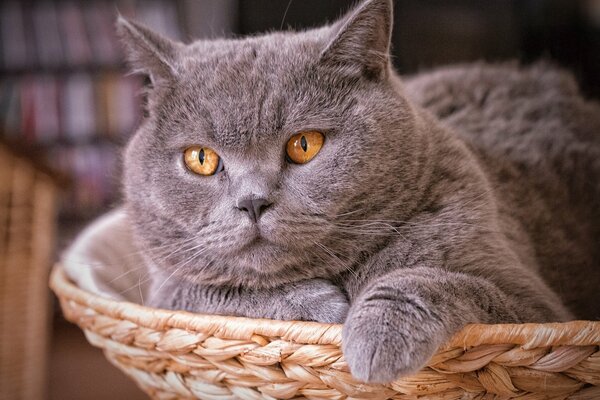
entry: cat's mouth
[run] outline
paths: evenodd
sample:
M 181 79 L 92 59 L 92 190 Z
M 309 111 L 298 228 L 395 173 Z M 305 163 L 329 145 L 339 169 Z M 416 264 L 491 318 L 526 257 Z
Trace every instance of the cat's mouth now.
M 259 234 L 255 235 L 249 242 L 242 247 L 242 249 L 248 248 L 259 247 L 269 244 L 270 242 L 259 233 Z
M 297 253 L 296 249 L 290 246 L 281 233 L 274 229 L 272 224 L 265 223 L 261 224 L 248 225 L 238 232 L 238 242 L 237 246 L 229 246 L 226 250 L 226 257 L 230 259 L 234 264 L 241 268 L 246 268 L 263 273 L 271 273 L 282 268 L 285 263 L 284 261 L 295 257 Z
M 243 267 L 263 273 L 268 272 L 272 272 L 280 264 L 275 261 L 281 259 L 282 253 L 286 253 L 284 249 L 278 245 L 270 241 L 260 234 L 257 234 L 244 245 L 231 253 L 237 265 Z
M 242 255 L 248 253 L 252 253 L 263 252 L 273 247 L 275 244 L 269 240 L 257 230 L 256 232 L 252 234 L 245 244 L 242 245 L 235 253 Z
M 239 250 L 245 250 L 267 246 L 271 246 L 276 244 L 268 237 L 270 236 L 268 230 L 266 230 L 264 226 L 262 227 L 258 224 L 253 224 L 252 226 L 248 227 L 243 231 L 242 236 L 244 241 Z

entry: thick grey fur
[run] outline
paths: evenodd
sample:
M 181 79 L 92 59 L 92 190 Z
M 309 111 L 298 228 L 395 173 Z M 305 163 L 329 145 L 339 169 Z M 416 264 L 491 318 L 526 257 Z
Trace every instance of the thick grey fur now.
M 401 81 L 391 67 L 389 53 L 392 12 L 391 0 L 365 0 L 335 24 L 312 31 L 275 33 L 241 39 L 197 41 L 188 45 L 172 42 L 135 23 L 119 18 L 118 29 L 134 69 L 149 75 L 154 85 L 149 94 L 148 115 L 126 149 L 124 177 L 125 207 L 138 247 L 143 250 L 153 278 L 152 306 L 243 316 L 344 322 L 343 349 L 353 375 L 367 382 L 387 382 L 420 369 L 441 343 L 466 324 L 541 322 L 600 317 L 598 290 L 600 286 L 600 106 L 584 101 L 570 75 L 542 64 L 533 67 L 468 65 L 427 73 Z M 283 149 L 292 134 L 312 129 L 322 131 L 327 138 L 320 153 L 305 166 L 287 163 Z M 196 144 L 211 147 L 222 156 L 224 171 L 212 177 L 195 176 L 182 165 L 182 150 Z M 263 197 L 271 203 L 256 224 L 235 206 L 238 198 Z

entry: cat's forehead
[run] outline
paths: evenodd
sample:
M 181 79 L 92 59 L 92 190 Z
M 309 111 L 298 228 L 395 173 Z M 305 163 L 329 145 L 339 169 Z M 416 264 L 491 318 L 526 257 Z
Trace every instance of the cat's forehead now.
M 211 71 L 222 73 L 230 72 L 241 73 L 250 72 L 254 68 L 260 68 L 266 72 L 273 71 L 283 72 L 303 63 L 314 61 L 324 46 L 329 28 L 322 28 L 303 32 L 279 32 L 241 39 L 217 40 L 205 40 L 192 43 L 185 48 L 182 61 L 185 66 L 184 70 L 197 70 L 196 72 L 207 72 L 207 68 L 214 67 L 222 68 L 222 71 Z
M 179 95 L 183 97 L 193 110 L 187 116 L 194 116 L 195 111 L 202 110 L 201 118 L 211 126 L 211 134 L 215 141 L 225 146 L 246 146 L 286 133 L 285 128 L 291 131 L 304 128 L 302 123 L 311 119 L 315 121 L 321 116 L 328 114 L 326 109 L 313 107 L 306 97 L 319 97 L 319 83 L 308 81 L 306 74 L 308 68 L 315 63 L 323 46 L 322 31 L 301 34 L 279 33 L 241 40 L 204 41 L 189 46 L 185 54 L 185 74 L 180 83 Z

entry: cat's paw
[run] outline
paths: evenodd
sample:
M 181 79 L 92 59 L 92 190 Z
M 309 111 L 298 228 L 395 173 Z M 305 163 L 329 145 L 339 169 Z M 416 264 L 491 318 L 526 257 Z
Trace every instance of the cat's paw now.
M 324 323 L 343 323 L 348 313 L 349 305 L 347 297 L 339 288 L 329 281 L 322 279 L 311 279 L 295 283 L 288 288 L 284 297 L 286 301 L 282 306 L 276 319 L 314 321 Z
M 419 371 L 434 354 L 437 349 L 447 338 L 442 325 L 440 321 L 417 304 L 403 303 L 395 304 L 389 301 L 382 301 L 364 302 L 353 307 L 350 311 L 343 329 L 343 352 L 353 376 L 360 381 L 372 383 L 388 383 L 396 379 Z

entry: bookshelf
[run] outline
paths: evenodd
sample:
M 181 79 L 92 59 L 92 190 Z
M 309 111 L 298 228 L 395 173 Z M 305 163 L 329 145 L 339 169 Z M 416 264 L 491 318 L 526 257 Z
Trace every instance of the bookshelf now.
M 98 0 L 94 1 L 32 0 L 24 2 L 15 0 L 0 3 L 0 133 L 4 140 L 17 143 L 44 157 L 49 165 L 71 177 L 72 182 L 60 209 L 60 225 L 67 231 L 74 231 L 119 200 L 119 151 L 141 120 L 141 106 L 142 78 L 128 74 L 121 48 L 115 35 L 114 23 L 117 12 L 145 23 L 157 31 L 176 39 L 183 39 L 182 2 L 163 0 Z
M 60 251 L 65 248 L 89 221 L 120 201 L 120 149 L 141 121 L 143 77 L 130 75 L 113 28 L 117 12 L 141 22 L 171 38 L 187 41 L 191 38 L 218 35 L 231 31 L 234 19 L 231 12 L 237 0 L 7 0 L 0 2 L 0 145 L 7 142 L 37 165 L 40 160 L 50 167 L 70 178 L 70 184 L 62 200 L 52 260 L 56 260 Z M 87 344 L 80 332 L 65 324 L 55 305 L 49 365 L 37 365 L 40 369 L 49 367 L 50 381 L 40 383 L 47 399 L 87 398 L 92 399 L 116 398 L 139 399 L 144 397 L 135 386 L 110 366 L 97 350 Z M 39 288 L 44 299 L 48 296 L 44 285 Z M 37 293 L 33 288 L 25 288 L 23 294 Z M 39 387 L 30 385 L 29 392 Z M 41 398 L 35 395 L 26 398 Z

